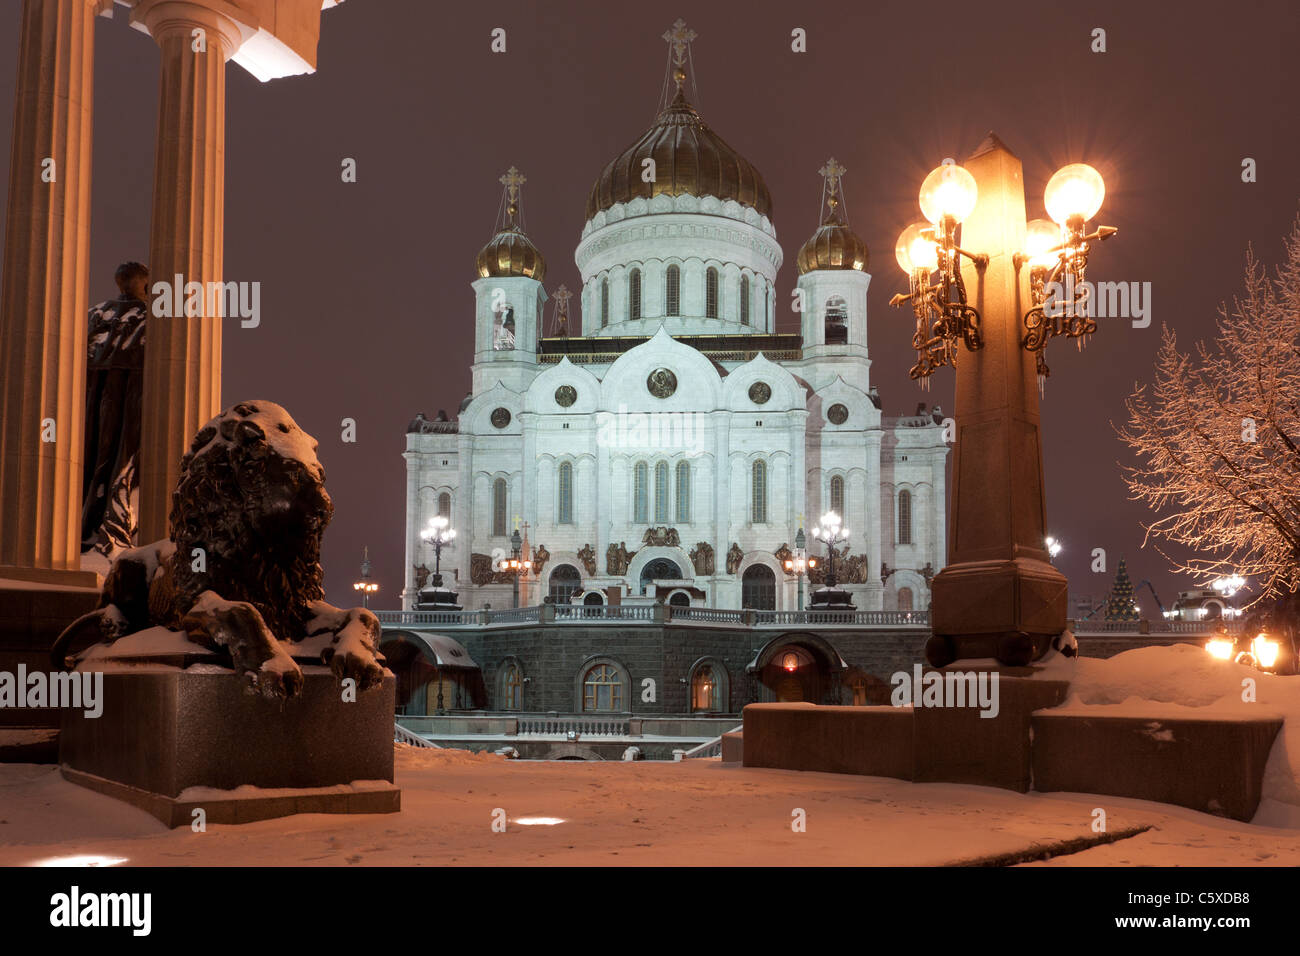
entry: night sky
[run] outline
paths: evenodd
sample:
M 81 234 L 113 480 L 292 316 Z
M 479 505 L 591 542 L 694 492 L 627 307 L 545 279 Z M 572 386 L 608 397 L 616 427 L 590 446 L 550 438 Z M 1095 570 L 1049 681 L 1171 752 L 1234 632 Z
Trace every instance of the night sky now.
M 789 303 L 796 251 L 819 223 L 820 167 L 832 153 L 846 168 L 847 212 L 872 252 L 869 333 L 873 375 L 888 415 L 911 413 L 920 401 L 952 408 L 952 371 L 940 370 L 927 394 L 909 380 L 911 311 L 889 309 L 888 298 L 906 285 L 892 252 L 899 230 L 920 217 L 915 195 L 925 174 L 947 156 L 962 161 L 992 128 L 1024 162 L 1029 218 L 1043 216 L 1042 186 L 1063 163 L 1087 161 L 1104 175 L 1108 192 L 1098 220 L 1121 230 L 1090 259 L 1089 279 L 1152 282 L 1152 327 L 1106 320 L 1082 355 L 1058 342 L 1048 351 L 1052 374 L 1042 408 L 1049 528 L 1067 549 L 1057 560 L 1077 594 L 1104 594 L 1121 555 L 1136 583 L 1149 577 L 1167 604 L 1192 581 L 1175 578 L 1158 552 L 1141 546 L 1146 508 L 1128 500 L 1117 463 L 1132 461 L 1111 430 L 1135 381 L 1148 381 L 1163 322 L 1187 342 L 1211 334 L 1217 305 L 1239 291 L 1246 245 L 1274 264 L 1299 201 L 1300 126 L 1294 106 L 1300 21 L 1292 3 L 915 3 L 793 4 L 756 1 L 644 7 L 623 3 L 434 3 L 427 0 L 351 0 L 324 14 L 317 74 L 260 84 L 236 65 L 227 69 L 225 280 L 261 282 L 261 326 L 252 330 L 226 319 L 223 403 L 262 397 L 282 403 L 318 441 L 337 515 L 323 543 L 328 599 L 350 605 L 363 545 L 369 545 L 382 608 L 398 606 L 404 547 L 404 428 L 417 411 L 454 413 L 469 387 L 472 352 L 474 255 L 492 233 L 503 169 L 515 164 L 529 177 L 522 204 L 529 234 L 547 258 L 546 289 L 581 287 L 573 260 L 589 188 L 605 164 L 651 125 L 664 79 L 667 46 L 659 37 L 679 15 L 695 30 L 694 68 L 703 118 L 765 175 L 786 260 L 778 277 L 778 332 L 799 328 Z M 157 46 L 118 16 L 98 24 L 90 302 L 116 295 L 111 273 L 119 262 L 148 257 L 158 66 Z M 0 189 L 7 189 L 20 2 L 3 0 L 0 10 Z M 1107 549 L 1110 574 L 1089 573 L 1089 551 Z M 342 158 L 358 160 L 358 183 L 341 183 Z M 490 31 L 507 29 L 507 53 L 490 53 Z M 794 27 L 808 31 L 808 53 L 790 52 Z M 1258 183 L 1240 181 L 1245 156 L 1258 162 Z M 345 416 L 359 423 L 356 444 L 340 441 Z M 1095 27 L 1106 29 L 1108 53 L 1090 52 Z M 1137 597 L 1147 617 L 1156 611 L 1145 588 Z

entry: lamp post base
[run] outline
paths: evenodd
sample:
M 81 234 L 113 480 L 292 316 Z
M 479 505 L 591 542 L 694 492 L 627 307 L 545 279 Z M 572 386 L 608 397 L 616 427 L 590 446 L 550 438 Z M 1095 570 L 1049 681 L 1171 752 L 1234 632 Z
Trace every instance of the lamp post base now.
M 933 635 L 926 647 L 927 662 L 939 668 L 960 659 L 993 658 L 1005 665 L 1020 666 L 1041 658 L 1051 646 L 1051 640 L 1065 630 L 1068 605 L 1068 580 L 1051 564 L 1030 557 L 1007 560 L 964 562 L 946 567 L 933 579 L 931 610 Z

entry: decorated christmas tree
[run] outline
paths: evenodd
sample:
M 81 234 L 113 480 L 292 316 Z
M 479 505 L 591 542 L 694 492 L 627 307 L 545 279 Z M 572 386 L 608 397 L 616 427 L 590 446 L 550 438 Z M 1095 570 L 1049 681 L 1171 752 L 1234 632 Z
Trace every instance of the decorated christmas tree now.
M 1139 611 L 1133 596 L 1134 592 L 1133 585 L 1128 574 L 1125 560 L 1120 558 L 1114 583 L 1107 600 L 1104 617 L 1105 621 L 1138 621 L 1140 617 Z

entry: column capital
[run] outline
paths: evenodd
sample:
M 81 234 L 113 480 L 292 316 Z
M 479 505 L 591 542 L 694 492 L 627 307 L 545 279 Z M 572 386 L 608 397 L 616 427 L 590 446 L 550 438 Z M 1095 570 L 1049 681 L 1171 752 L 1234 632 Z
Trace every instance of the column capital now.
M 147 33 L 157 41 L 172 33 L 182 33 L 188 37 L 196 27 L 205 30 L 211 39 L 220 39 L 223 59 L 228 61 L 236 54 L 246 38 L 257 31 L 258 25 L 252 16 L 225 0 L 138 0 L 130 12 L 131 25 Z

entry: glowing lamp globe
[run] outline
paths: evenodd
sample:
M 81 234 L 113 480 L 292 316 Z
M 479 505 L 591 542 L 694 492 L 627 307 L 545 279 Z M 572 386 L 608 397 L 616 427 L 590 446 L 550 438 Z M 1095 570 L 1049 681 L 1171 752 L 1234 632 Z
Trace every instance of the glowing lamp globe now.
M 1049 251 L 1061 244 L 1061 230 L 1055 223 L 1044 219 L 1036 219 L 1027 223 L 1024 255 L 1034 267 L 1052 268 L 1060 258 L 1059 251 Z
M 1253 639 L 1251 647 L 1253 653 L 1261 668 L 1269 669 L 1275 665 L 1278 657 L 1279 645 L 1275 642 L 1267 638 L 1262 632 Z
M 934 241 L 922 235 L 922 231 L 930 227 L 922 223 L 914 223 L 906 228 L 899 236 L 896 246 L 896 258 L 903 271 L 910 276 L 919 271 L 924 271 L 928 274 L 937 270 L 938 266 L 937 247 Z
M 798 669 L 799 664 L 799 660 L 797 655 L 793 653 L 786 653 L 782 659 L 782 668 L 788 672 L 792 672 Z
M 962 167 L 954 164 L 946 164 L 938 167 L 927 176 L 922 185 L 919 197 L 922 212 L 931 223 L 938 224 L 949 215 L 960 224 L 972 211 L 976 203 L 978 192 L 974 177 Z
M 1081 217 L 1085 222 L 1093 218 L 1099 210 L 1105 196 L 1105 189 L 1102 177 L 1094 168 L 1086 164 L 1079 163 L 1065 166 L 1056 172 L 1048 182 L 1045 191 L 1045 205 L 1049 215 L 1055 222 L 1064 225 L 1073 217 Z

